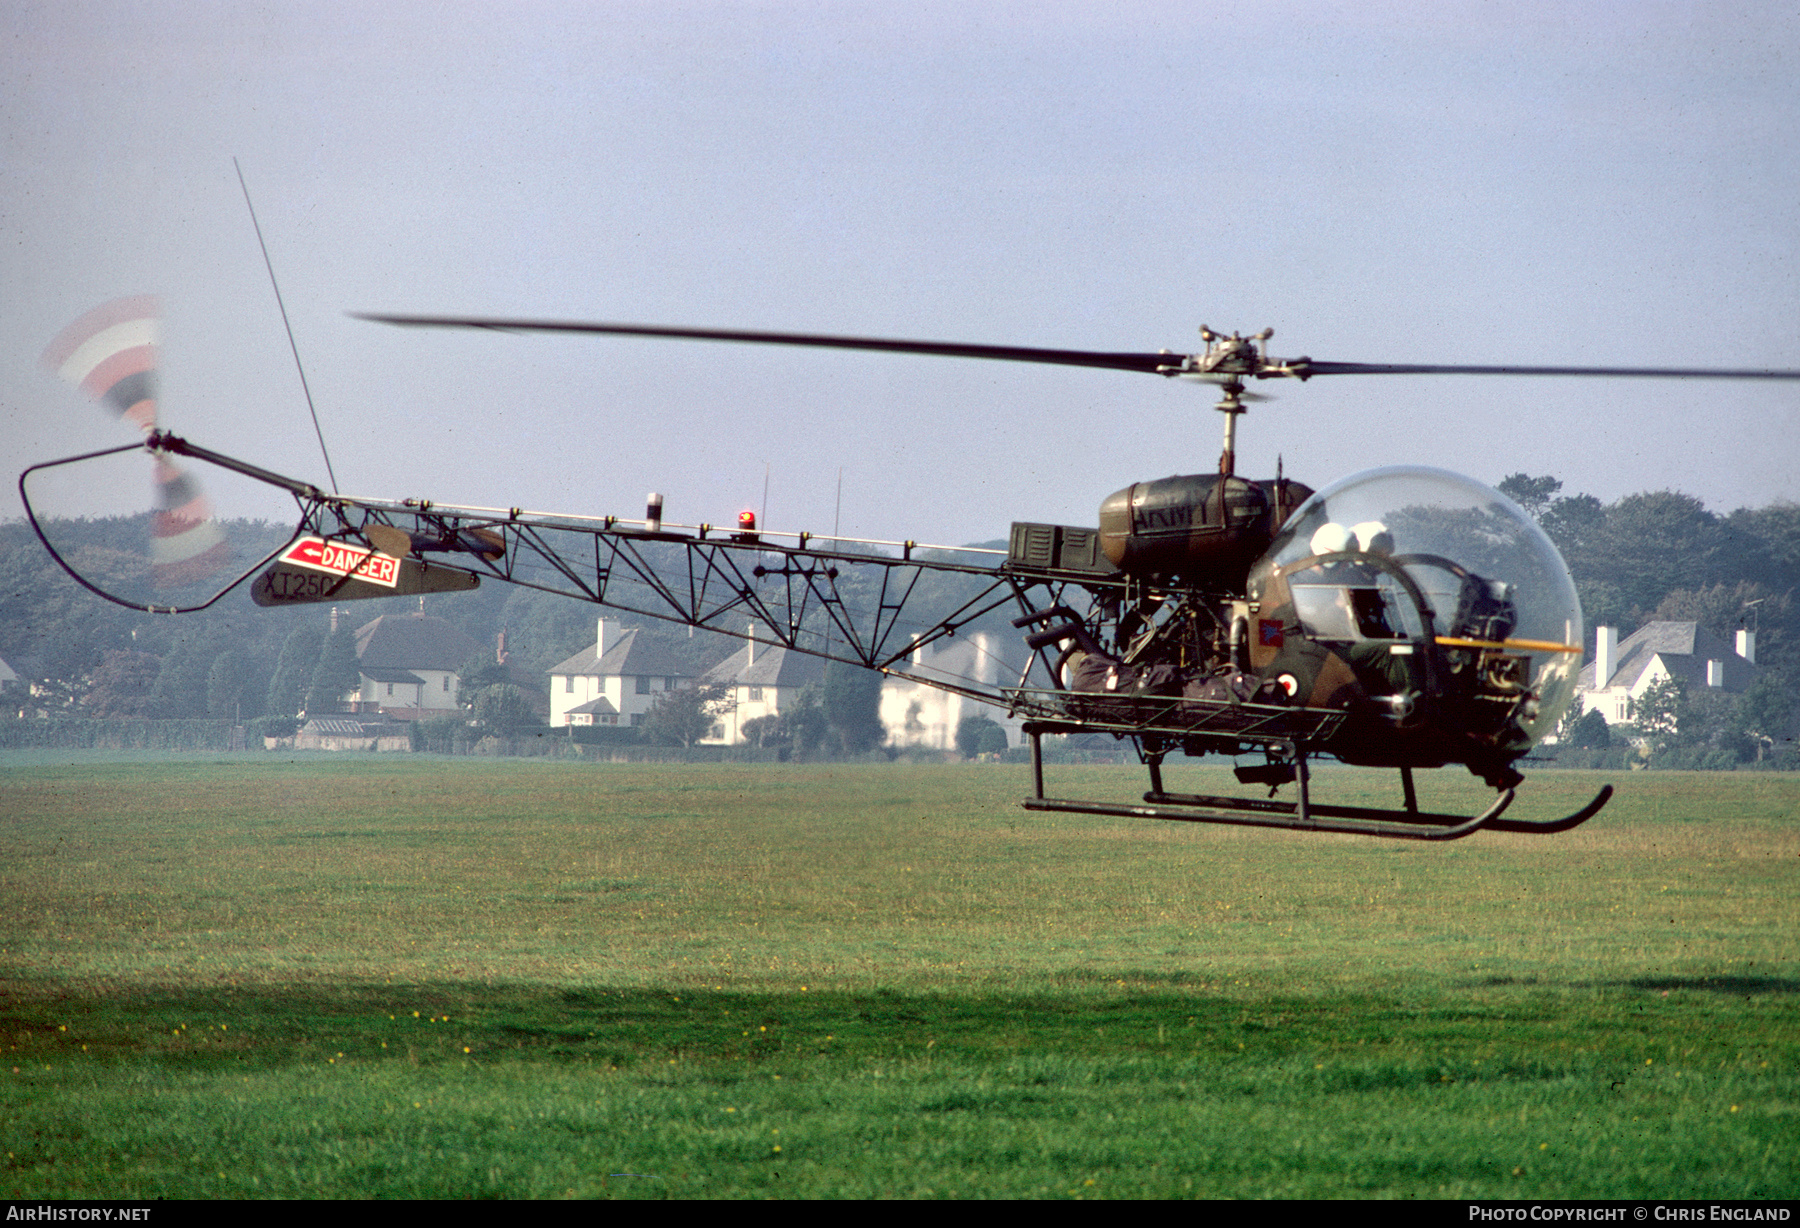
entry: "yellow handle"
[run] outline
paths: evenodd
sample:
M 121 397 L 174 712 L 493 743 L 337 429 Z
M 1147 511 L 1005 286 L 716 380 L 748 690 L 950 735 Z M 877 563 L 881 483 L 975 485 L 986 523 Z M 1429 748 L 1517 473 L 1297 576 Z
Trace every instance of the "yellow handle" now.
M 1570 645 L 1546 641 L 1511 639 L 1500 641 L 1492 641 L 1443 636 L 1437 636 L 1434 641 L 1439 645 L 1451 647 L 1495 649 L 1505 649 L 1546 652 L 1581 653 L 1584 649 L 1578 645 Z

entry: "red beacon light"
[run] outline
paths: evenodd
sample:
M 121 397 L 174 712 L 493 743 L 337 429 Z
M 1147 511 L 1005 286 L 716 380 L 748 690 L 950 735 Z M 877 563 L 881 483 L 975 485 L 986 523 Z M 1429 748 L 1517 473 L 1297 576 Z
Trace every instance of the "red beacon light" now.
M 739 531 L 736 535 L 736 540 L 748 544 L 755 544 L 760 540 L 757 531 L 757 517 L 755 512 L 751 510 L 746 510 L 739 513 L 738 518 L 738 527 Z

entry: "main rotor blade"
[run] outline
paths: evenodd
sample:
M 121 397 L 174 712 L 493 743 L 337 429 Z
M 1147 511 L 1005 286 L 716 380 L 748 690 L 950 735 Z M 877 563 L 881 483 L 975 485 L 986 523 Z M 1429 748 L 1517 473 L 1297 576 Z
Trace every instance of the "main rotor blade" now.
M 1800 380 L 1800 370 L 1746 369 L 1395 364 L 1335 362 L 1300 358 L 1285 360 L 1264 358 L 1259 354 L 1212 367 L 1201 358 L 1170 352 L 1110 352 L 765 331 L 684 328 L 635 324 L 466 317 L 349 313 L 355 318 L 409 327 L 447 327 L 491 330 L 600 334 L 779 345 L 957 357 L 1108 369 L 1167 375 L 1180 374 L 1266 378 L 1294 377 L 1305 379 L 1321 375 L 1477 375 Z
M 778 332 L 682 328 L 628 324 L 350 313 L 355 318 L 404 326 L 458 327 L 503 331 L 530 331 L 622 335 L 862 350 L 1050 364 L 1156 373 L 1162 368 L 1181 365 L 1184 355 L 1163 352 L 1155 353 L 1104 352 Z
M 1306 377 L 1321 375 L 1377 375 L 1444 374 L 1527 376 L 1572 376 L 1791 380 L 1800 379 L 1800 370 L 1687 368 L 1502 366 L 1349 363 L 1314 360 L 1294 360 L 1297 368 L 1303 363 Z

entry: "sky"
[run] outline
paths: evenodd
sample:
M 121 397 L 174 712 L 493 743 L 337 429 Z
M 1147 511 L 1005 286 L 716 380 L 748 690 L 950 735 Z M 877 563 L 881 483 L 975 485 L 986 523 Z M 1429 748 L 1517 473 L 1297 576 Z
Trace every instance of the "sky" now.
M 628 321 L 1112 350 L 1198 349 L 1197 328 L 1274 332 L 1273 354 L 1365 362 L 1800 367 L 1800 15 L 1791 4 L 1611 3 L 1072 3 L 99 3 L 11 1 L 0 37 L 0 452 L 8 470 L 133 438 L 37 361 L 61 326 L 109 298 L 154 292 L 164 300 L 162 424 L 199 444 L 323 485 L 327 475 L 233 160 L 242 164 L 340 487 L 345 493 L 588 514 L 640 515 L 647 490 L 663 492 L 670 521 L 726 523 L 753 507 L 769 528 L 951 544 L 1003 537 L 1014 519 L 1093 525 L 1101 499 L 1131 482 L 1216 467 L 1220 424 L 1207 388 L 1143 375 L 961 360 L 658 341 L 407 330 L 350 319 L 353 310 Z M 1512 473 L 1549 474 L 1602 499 L 1674 487 L 1721 511 L 1800 498 L 1800 384 L 1345 376 L 1271 385 L 1239 426 L 1239 472 L 1324 484 L 1375 464 L 1434 464 L 1493 483 Z

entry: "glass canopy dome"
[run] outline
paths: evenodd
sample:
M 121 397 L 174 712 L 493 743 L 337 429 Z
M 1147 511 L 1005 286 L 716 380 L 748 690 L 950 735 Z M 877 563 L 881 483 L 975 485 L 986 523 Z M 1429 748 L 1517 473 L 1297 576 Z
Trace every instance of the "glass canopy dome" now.
M 1295 512 L 1250 574 L 1250 596 L 1255 601 L 1277 569 L 1289 579 L 1298 616 L 1313 637 L 1330 641 L 1436 636 L 1437 640 L 1497 644 L 1529 658 L 1529 687 L 1536 697 L 1515 715 L 1520 730 L 1534 743 L 1554 727 L 1571 700 L 1585 632 L 1575 586 L 1557 550 L 1531 517 L 1513 501 L 1475 480 L 1432 467 L 1396 466 L 1357 473 L 1319 491 Z M 1411 579 L 1416 595 L 1392 573 L 1397 569 Z M 1358 556 L 1382 566 L 1358 567 Z

